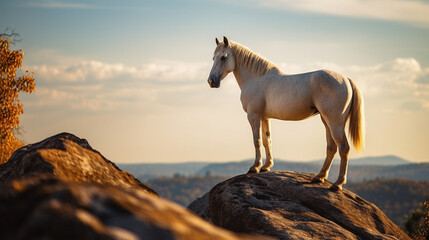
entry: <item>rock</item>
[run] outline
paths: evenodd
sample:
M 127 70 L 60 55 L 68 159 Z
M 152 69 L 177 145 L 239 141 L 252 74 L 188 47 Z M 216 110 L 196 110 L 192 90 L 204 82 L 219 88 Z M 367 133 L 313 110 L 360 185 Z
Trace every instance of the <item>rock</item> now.
M 180 206 L 139 190 L 108 184 L 107 185 L 69 181 L 55 177 L 50 174 L 41 174 L 35 177 L 22 178 L 1 184 L 0 199 L 0 239 L 79 239 L 83 240 L 92 239 L 208 239 L 269 239 L 262 236 L 253 236 L 233 233 L 215 226 L 203 220 Z
M 211 222 L 210 214 L 210 210 L 208 202 L 209 193 L 207 193 L 205 194 L 191 203 L 187 208 L 193 212 L 207 221 Z
M 104 157 L 97 151 L 93 149 L 85 139 L 81 139 L 69 133 L 61 133 L 34 144 L 27 145 L 14 152 L 8 161 L 0 166 L 0 183 L 24 177 L 36 176 L 42 174 L 49 174 L 68 181 L 83 183 L 91 183 L 108 184 L 142 190 L 147 193 L 158 194 L 142 183 L 132 175 L 127 172 L 120 170 L 115 164 Z
M 11 157 L 7 163 L 0 165 L 0 239 L 83 239 L 122 239 L 126 240 L 143 239 L 272 239 L 267 237 L 258 235 L 238 234 L 215 226 L 205 221 L 185 208 L 161 198 L 152 190 L 128 173 L 117 168 L 115 164 L 106 159 L 89 145 L 87 141 L 67 133 L 62 133 L 44 140 L 38 143 L 26 146 L 16 151 Z
M 288 171 L 277 171 L 257 174 L 240 175 L 218 184 L 209 192 L 208 203 L 211 221 L 217 225 L 236 232 L 249 233 L 257 233 L 282 239 L 410 239 L 407 235 L 373 204 L 363 199 L 352 192 L 346 190 L 334 192 L 328 189 L 332 184 L 328 182 L 315 184 L 310 184 L 313 174 L 305 174 Z M 189 206 L 201 206 L 205 203 L 194 203 Z M 200 208 L 197 212 L 204 212 Z

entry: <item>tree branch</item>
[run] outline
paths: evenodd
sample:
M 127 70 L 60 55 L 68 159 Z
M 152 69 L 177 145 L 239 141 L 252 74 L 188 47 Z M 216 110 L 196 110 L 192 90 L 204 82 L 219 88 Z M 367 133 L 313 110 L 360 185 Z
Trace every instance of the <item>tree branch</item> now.
M 0 34 L 0 38 L 3 38 L 7 40 L 11 40 L 11 42 L 13 45 L 17 42 L 20 42 L 22 40 L 19 33 L 15 32 L 15 29 L 10 29 L 12 28 L 7 27 L 2 34 L 1 32 Z

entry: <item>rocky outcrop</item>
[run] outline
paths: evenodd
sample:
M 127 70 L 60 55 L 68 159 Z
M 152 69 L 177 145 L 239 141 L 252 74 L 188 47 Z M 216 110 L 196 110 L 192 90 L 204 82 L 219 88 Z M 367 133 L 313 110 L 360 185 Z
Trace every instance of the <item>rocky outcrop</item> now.
M 331 183 L 310 184 L 313 174 L 304 174 L 287 171 L 277 171 L 266 173 L 242 175 L 227 180 L 215 186 L 210 192 L 208 198 L 208 203 L 202 198 L 200 203 L 193 202 L 188 208 L 199 213 L 204 213 L 203 217 L 217 225 L 236 232 L 257 233 L 281 239 L 404 239 L 410 238 L 380 210 L 373 204 L 347 190 L 334 192 L 329 190 Z M 205 204 L 209 209 L 202 209 Z
M 0 183 L 19 178 L 35 176 L 42 174 L 48 174 L 69 181 L 83 183 L 97 183 L 138 189 L 148 193 L 156 194 L 157 193 L 142 183 L 132 175 L 127 172 L 121 170 L 113 163 L 105 158 L 97 151 L 93 149 L 85 139 L 81 139 L 69 133 L 61 133 L 34 144 L 27 145 L 14 152 L 9 160 L 4 164 L 0 165 Z
M 180 206 L 139 190 L 108 185 L 69 182 L 47 175 L 11 181 L 1 185 L 0 200 L 0 239 L 79 239 L 83 240 L 93 239 L 196 239 L 265 239 L 260 236 L 241 235 L 213 226 Z
M 0 165 L 0 239 L 120 239 L 253 239 L 272 239 L 267 237 L 258 235 L 237 234 L 210 224 L 181 206 L 160 198 L 154 191 L 143 184 L 127 172 L 122 171 L 96 151 L 84 140 L 70 134 L 63 133 L 20 149 L 14 153 L 7 163 Z

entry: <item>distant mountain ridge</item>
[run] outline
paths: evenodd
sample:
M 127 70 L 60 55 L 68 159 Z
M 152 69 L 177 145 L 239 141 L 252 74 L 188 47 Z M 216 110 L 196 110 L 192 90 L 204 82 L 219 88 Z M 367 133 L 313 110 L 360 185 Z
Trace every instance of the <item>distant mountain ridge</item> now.
M 413 163 L 409 161 L 394 155 L 387 155 L 385 156 L 370 157 L 366 157 L 351 159 L 349 161 L 349 166 L 352 165 L 364 165 L 375 166 L 373 165 L 380 166 L 393 166 L 409 164 Z M 313 161 L 310 163 L 323 163 L 324 160 L 315 160 L 317 161 Z M 339 159 L 335 159 L 333 163 L 334 164 L 339 164 Z
M 429 163 L 409 163 L 405 164 L 401 161 L 395 160 L 396 163 L 401 162 L 401 164 L 391 165 L 386 165 L 387 158 L 384 157 L 380 159 L 368 159 L 362 158 L 363 162 L 371 161 L 372 165 L 358 164 L 352 164 L 359 161 L 359 159 L 351 160 L 349 164 L 347 177 L 349 182 L 358 182 L 371 180 L 379 178 L 402 178 L 414 180 L 429 180 Z M 228 163 L 211 164 L 201 169 L 197 173 L 197 175 L 201 175 L 209 173 L 215 175 L 224 175 L 233 176 L 246 173 L 252 162 L 251 160 L 247 160 L 247 161 Z M 324 161 L 303 162 L 281 161 L 277 160 L 271 170 L 288 170 L 303 173 L 318 173 Z M 331 168 L 328 180 L 335 181 L 339 171 L 339 160 L 334 160 L 334 163 Z
M 173 176 L 174 174 L 187 175 L 194 175 L 197 171 L 211 163 L 197 162 L 186 162 L 184 163 L 147 163 L 125 164 L 117 164 L 121 169 L 131 173 L 136 177 L 144 180 L 151 179 L 162 176 Z
M 128 171 L 141 180 L 148 180 L 163 176 L 170 177 L 176 174 L 185 176 L 194 175 L 204 175 L 208 174 L 233 176 L 246 173 L 253 160 L 249 160 L 219 163 L 201 162 L 169 163 L 160 163 L 118 164 L 121 169 Z M 349 181 L 363 181 L 378 178 L 404 178 L 418 180 L 429 180 L 429 163 L 414 163 L 399 157 L 391 155 L 386 156 L 357 158 L 349 160 L 349 174 L 348 172 Z M 275 164 L 272 170 L 288 170 L 307 173 L 317 173 L 323 164 L 323 160 L 319 160 L 306 162 L 275 160 Z M 333 164 L 329 180 L 334 180 L 338 173 L 338 168 L 339 160 L 335 158 Z

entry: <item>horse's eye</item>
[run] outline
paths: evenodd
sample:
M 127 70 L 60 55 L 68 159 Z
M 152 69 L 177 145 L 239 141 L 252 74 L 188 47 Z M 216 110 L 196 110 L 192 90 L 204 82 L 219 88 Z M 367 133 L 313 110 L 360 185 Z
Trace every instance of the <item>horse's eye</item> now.
M 221 60 L 224 61 L 226 60 L 227 56 L 225 55 L 221 57 Z

